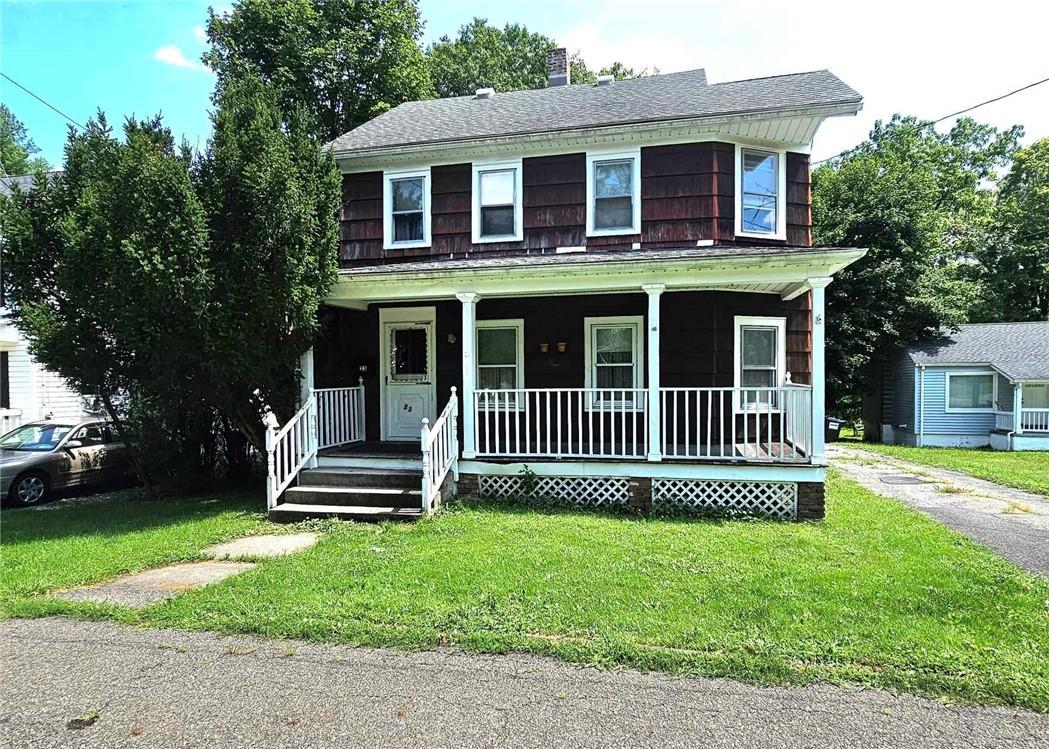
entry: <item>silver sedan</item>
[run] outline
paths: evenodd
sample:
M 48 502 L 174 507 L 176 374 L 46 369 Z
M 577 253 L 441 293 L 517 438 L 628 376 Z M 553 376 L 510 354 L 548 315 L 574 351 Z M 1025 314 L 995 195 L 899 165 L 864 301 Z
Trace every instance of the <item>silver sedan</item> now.
M 134 475 L 126 453 L 126 445 L 118 438 L 109 422 L 92 420 L 79 422 L 38 421 L 22 425 L 0 437 L 0 498 L 6 498 L 12 504 L 26 506 L 40 503 L 48 499 L 55 490 L 74 487 L 95 486 L 127 479 Z

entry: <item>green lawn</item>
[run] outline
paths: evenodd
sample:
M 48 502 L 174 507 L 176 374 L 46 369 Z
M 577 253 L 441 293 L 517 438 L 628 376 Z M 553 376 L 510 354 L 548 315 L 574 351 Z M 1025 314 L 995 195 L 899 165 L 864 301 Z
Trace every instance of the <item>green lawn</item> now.
M 524 651 L 556 655 L 577 662 L 661 669 L 677 673 L 733 676 L 762 683 L 850 682 L 897 688 L 966 701 L 1000 702 L 1049 711 L 1049 581 L 1038 580 L 914 511 L 836 477 L 830 483 L 828 519 L 822 523 L 643 520 L 593 513 L 548 511 L 466 504 L 414 525 L 333 524 L 321 544 L 295 556 L 265 561 L 252 571 L 139 612 L 44 600 L 37 592 L 162 562 L 193 557 L 195 547 L 258 527 L 258 516 L 245 511 L 245 502 L 205 500 L 163 507 L 137 501 L 117 507 L 83 506 L 50 511 L 4 513 L 3 588 L 9 615 L 31 616 L 52 613 L 113 617 L 129 623 L 412 648 L 451 645 L 484 652 Z
M 850 447 L 857 447 L 916 463 L 963 472 L 979 478 L 1049 496 L 1049 452 L 1011 452 L 980 449 L 924 447 L 920 448 L 867 443 L 857 444 L 850 443 Z
M 44 591 L 79 585 L 174 562 L 199 559 L 204 546 L 252 532 L 266 524 L 259 509 L 258 493 L 223 494 L 187 500 L 148 501 L 135 490 L 112 495 L 62 502 L 31 509 L 3 509 L 2 514 L 2 579 L 0 583 L 0 614 L 15 615 L 46 613 L 55 605 L 36 596 Z

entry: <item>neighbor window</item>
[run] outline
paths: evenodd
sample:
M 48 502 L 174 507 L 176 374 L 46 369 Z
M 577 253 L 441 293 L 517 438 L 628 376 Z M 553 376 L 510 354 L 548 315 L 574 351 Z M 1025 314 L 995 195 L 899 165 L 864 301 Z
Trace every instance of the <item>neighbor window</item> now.
M 735 320 L 735 363 L 734 386 L 741 389 L 736 401 L 736 410 L 778 408 L 777 392 L 773 389 L 781 386 L 785 377 L 785 318 L 763 318 L 737 316 Z
M 522 222 L 523 211 L 522 192 L 522 174 L 521 161 L 507 163 L 482 165 L 475 164 L 473 168 L 473 187 L 474 203 L 472 228 L 474 242 L 506 241 L 519 241 L 523 239 Z
M 640 232 L 640 150 L 630 152 L 602 154 L 587 154 L 587 234 L 592 235 L 632 234 Z
M 995 380 L 995 375 L 990 373 L 946 373 L 946 397 L 947 411 L 989 411 L 993 409 Z
M 476 322 L 477 390 L 514 390 L 523 388 L 523 320 L 485 320 Z M 517 399 L 515 394 L 488 394 L 480 400 L 481 406 L 500 407 L 516 407 Z
M 634 391 L 643 388 L 643 364 L 642 353 L 643 317 L 616 317 L 612 318 L 585 318 L 587 369 L 585 373 L 585 387 L 598 389 L 588 402 L 593 406 L 614 408 L 624 405 L 641 405 L 641 400 Z
M 739 198 L 736 233 L 778 238 L 785 237 L 783 191 L 785 179 L 782 153 L 746 148 L 737 148 L 737 166 L 738 174 L 737 187 Z
M 384 234 L 384 244 L 385 248 L 426 246 L 430 244 L 429 189 L 429 170 L 422 171 L 384 174 L 385 199 Z

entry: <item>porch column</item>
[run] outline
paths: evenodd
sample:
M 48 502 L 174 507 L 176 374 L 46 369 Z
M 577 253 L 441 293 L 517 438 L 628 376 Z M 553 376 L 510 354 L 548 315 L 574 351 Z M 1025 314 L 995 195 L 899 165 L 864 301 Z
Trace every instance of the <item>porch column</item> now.
M 476 441 L 474 417 L 474 408 L 476 381 L 475 351 L 476 347 L 475 331 L 477 294 L 473 292 L 464 292 L 455 294 L 462 304 L 462 342 L 463 362 L 462 379 L 463 383 L 461 408 L 463 419 L 463 459 L 471 459 L 476 457 Z
M 648 377 L 647 402 L 648 448 L 647 461 L 658 462 L 662 459 L 661 446 L 660 381 L 660 297 L 666 287 L 661 284 L 646 284 L 641 287 L 648 296 L 648 313 L 647 320 L 648 332 L 647 355 L 647 373 Z
M 1013 409 L 1014 429 L 1014 434 L 1023 434 L 1022 408 L 1023 396 L 1023 382 L 1016 382 L 1014 386 L 1014 405 Z
M 305 405 L 312 396 L 315 384 L 314 373 L 314 363 L 313 348 L 311 347 L 300 357 L 300 368 L 302 375 L 300 386 L 300 407 Z M 309 442 L 309 447 L 312 454 L 306 466 L 308 468 L 316 468 L 318 464 L 316 454 L 319 443 L 318 436 L 318 413 L 316 407 L 307 416 L 307 431 Z
M 833 279 L 828 278 L 809 278 L 808 282 L 812 296 L 812 392 L 812 436 L 811 455 L 812 463 L 818 465 L 826 465 L 825 448 L 825 288 Z

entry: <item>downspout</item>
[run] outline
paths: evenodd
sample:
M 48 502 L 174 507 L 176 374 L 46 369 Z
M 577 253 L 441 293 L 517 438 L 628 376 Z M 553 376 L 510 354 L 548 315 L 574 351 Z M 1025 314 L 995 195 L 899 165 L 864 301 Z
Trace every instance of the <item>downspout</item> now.
M 925 394 L 925 365 L 920 366 L 919 381 L 919 426 L 917 444 L 918 447 L 923 447 L 925 406 L 924 398 Z

